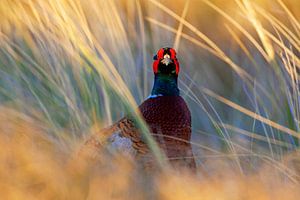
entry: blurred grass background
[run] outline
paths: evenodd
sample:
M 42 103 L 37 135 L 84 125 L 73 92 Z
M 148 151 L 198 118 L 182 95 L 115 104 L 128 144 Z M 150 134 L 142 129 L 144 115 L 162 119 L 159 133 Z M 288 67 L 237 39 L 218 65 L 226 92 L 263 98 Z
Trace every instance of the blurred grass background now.
M 178 198 L 205 196 L 209 199 L 216 198 L 220 193 L 220 199 L 273 199 L 288 195 L 293 199 L 299 179 L 298 161 L 300 106 L 299 102 L 300 32 L 300 2 L 296 0 L 235 0 L 231 1 L 211 0 L 171 1 L 141 0 L 121 1 L 91 0 L 73 0 L 29 1 L 1 0 L 0 5 L 0 75 L 1 133 L 4 147 L 1 151 L 1 162 L 6 163 L 1 172 L 2 185 L 11 189 L 5 190 L 9 196 L 16 192 L 16 199 L 30 191 L 27 186 L 37 182 L 33 194 L 40 193 L 42 197 L 70 199 L 70 191 L 79 191 L 78 200 L 85 193 L 92 199 L 105 194 L 97 192 L 98 184 L 105 191 L 105 181 L 110 180 L 111 185 L 118 184 L 119 194 L 115 196 L 110 192 L 106 198 L 141 198 L 138 191 L 144 195 L 157 195 L 164 200 L 172 197 L 172 187 L 180 187 Z M 76 146 L 93 132 L 112 123 L 131 111 L 149 95 L 153 85 L 152 58 L 158 48 L 169 46 L 177 48 L 181 68 L 179 87 L 192 112 L 193 135 L 192 140 L 194 153 L 197 159 L 200 183 L 188 176 L 182 179 L 190 184 L 191 188 L 184 188 L 178 174 L 167 175 L 156 182 L 149 178 L 133 180 L 137 184 L 143 182 L 136 192 L 127 182 L 133 170 L 123 159 L 106 158 L 106 162 L 118 165 L 117 170 L 95 169 L 82 172 L 75 185 L 81 189 L 69 187 L 75 176 L 67 174 L 63 164 L 70 157 Z M 36 168 L 51 169 L 38 173 L 27 173 L 27 167 L 41 162 Z M 245 192 L 247 184 L 254 188 L 263 187 L 261 192 Z M 8 175 L 18 172 L 27 175 L 7 177 L 6 172 L 16 170 Z M 64 178 L 65 182 L 49 179 L 50 174 Z M 151 186 L 163 186 L 161 191 L 144 189 Z M 32 142 L 24 144 L 22 134 Z M 21 189 L 16 191 L 14 183 L 19 182 Z M 279 191 L 268 190 L 275 186 Z M 220 173 L 222 178 L 214 179 Z M 84 179 L 94 175 L 93 179 Z M 289 183 L 283 188 L 282 183 Z M 206 188 L 198 191 L 198 187 Z M 45 149 L 41 148 L 47 142 Z M 220 185 L 214 185 L 220 180 Z M 101 180 L 104 173 L 106 178 Z

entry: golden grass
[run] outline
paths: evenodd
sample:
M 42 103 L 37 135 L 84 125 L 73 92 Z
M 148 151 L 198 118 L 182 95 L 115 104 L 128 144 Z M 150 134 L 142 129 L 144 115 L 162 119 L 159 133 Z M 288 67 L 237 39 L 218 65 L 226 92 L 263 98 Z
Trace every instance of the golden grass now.
M 244 0 L 243 2 L 245 7 L 243 10 L 247 11 L 248 18 L 253 25 L 258 34 L 264 48 L 266 53 L 267 53 L 268 57 L 267 57 L 269 62 L 273 60 L 275 55 L 273 47 L 268 37 L 266 37 L 265 32 L 264 34 L 263 28 L 261 23 L 257 18 L 256 14 L 254 10 L 251 2 L 247 0 Z
M 284 138 L 289 136 L 299 143 L 299 74 L 300 61 L 299 54 L 300 28 L 299 21 L 285 1 L 273 2 L 280 14 L 262 5 L 268 1 L 237 0 L 230 3 L 232 13 L 225 9 L 224 3 L 212 1 L 179 1 L 175 3 L 167 0 L 163 2 L 155 0 L 146 1 L 115 1 L 75 0 L 27 1 L 1 0 L 0 5 L 0 78 L 0 94 L 0 188 L 1 198 L 8 199 L 231 199 L 299 199 L 300 172 L 298 146 Z M 137 102 L 148 96 L 152 77 L 150 55 L 170 38 L 169 44 L 177 48 L 185 65 L 181 77 L 185 97 L 196 105 L 191 107 L 192 113 L 202 109 L 208 121 L 197 119 L 204 127 L 208 123 L 213 124 L 208 129 L 228 146 L 224 148 L 192 141 L 193 148 L 201 150 L 202 154 L 195 154 L 198 162 L 197 176 L 167 168 L 168 162 L 157 147 L 139 113 L 135 112 Z M 123 110 L 133 113 L 161 167 L 168 170 L 160 173 L 146 174 L 131 157 L 110 152 L 105 148 L 97 150 L 95 160 L 76 157 L 76 152 L 85 138 L 97 132 L 98 128 L 109 125 L 116 119 L 124 115 Z M 201 55 L 195 50 L 199 48 L 214 56 L 207 56 L 207 68 L 211 68 L 210 61 L 219 61 L 239 76 L 237 84 L 226 92 L 233 100 L 214 92 L 216 88 L 226 88 L 218 78 L 223 75 L 221 71 L 209 74 L 213 84 L 210 89 L 199 84 Z M 226 106 L 241 113 L 234 119 L 241 124 L 241 116 L 247 116 L 253 120 L 247 128 L 229 124 L 226 114 L 230 111 Z M 205 9 L 201 10 L 212 24 L 207 28 L 191 22 L 199 10 L 194 5 L 202 5 Z M 240 94 L 231 94 L 242 89 L 243 83 L 253 94 L 252 111 L 246 101 L 238 101 Z M 242 135 L 267 143 L 269 151 L 255 142 L 253 147 L 245 140 L 235 140 L 234 136 Z M 257 122 L 264 124 L 260 131 L 253 130 Z M 223 32 L 215 32 L 220 24 L 225 24 Z M 3 96 L 9 99 L 9 104 L 2 104 Z M 226 29 L 231 37 L 232 46 L 229 45 Z M 66 113 L 62 119 L 54 114 Z M 89 128 L 95 124 L 100 126 L 94 130 Z M 287 16 L 286 21 L 277 16 Z M 214 103 L 209 100 L 214 98 L 219 103 Z M 95 99 L 95 93 L 99 93 L 99 99 Z M 217 17 L 221 21 L 215 24 Z M 287 149 L 295 151 L 290 153 Z
M 176 35 L 173 46 L 176 51 L 177 49 L 177 54 L 179 50 L 180 38 L 181 40 L 182 31 L 184 26 L 183 25 L 182 20 L 179 23 L 179 24 Z M 186 17 L 188 11 L 189 5 L 189 0 L 185 2 L 184 8 L 182 12 L 181 19 L 183 19 Z
M 64 149 L 54 140 L 47 138 L 47 126 L 36 122 L 32 118 L 7 107 L 0 107 L 0 113 L 1 149 L 0 153 L 1 171 L 0 169 L 1 197 L 5 199 L 118 199 L 139 199 L 144 198 L 167 199 L 261 199 L 297 199 L 299 194 L 298 186 L 286 180 L 271 166 L 266 165 L 256 174 L 240 176 L 236 174 L 229 162 L 225 159 L 207 160 L 204 165 L 211 170 L 199 170 L 198 178 L 194 176 L 190 176 L 189 173 L 170 171 L 163 174 L 153 174 L 149 177 L 137 168 L 133 161 L 121 155 L 114 155 L 99 152 L 97 159 L 90 163 L 85 160 L 72 157 L 72 151 Z M 294 160 L 295 163 L 295 156 L 291 156 Z

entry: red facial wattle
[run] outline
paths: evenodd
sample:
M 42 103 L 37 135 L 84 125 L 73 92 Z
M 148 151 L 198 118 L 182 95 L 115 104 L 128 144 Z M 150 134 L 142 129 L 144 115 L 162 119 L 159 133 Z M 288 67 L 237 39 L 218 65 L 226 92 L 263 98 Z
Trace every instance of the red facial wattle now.
M 164 53 L 164 49 L 163 48 L 161 49 L 157 52 L 157 59 L 159 60 L 163 58 Z
M 158 73 L 158 69 L 159 61 L 158 59 L 156 60 L 154 60 L 153 65 L 153 70 L 154 74 L 157 74 Z
M 176 59 L 176 53 L 174 49 L 170 48 L 169 50 L 171 54 L 171 59 Z

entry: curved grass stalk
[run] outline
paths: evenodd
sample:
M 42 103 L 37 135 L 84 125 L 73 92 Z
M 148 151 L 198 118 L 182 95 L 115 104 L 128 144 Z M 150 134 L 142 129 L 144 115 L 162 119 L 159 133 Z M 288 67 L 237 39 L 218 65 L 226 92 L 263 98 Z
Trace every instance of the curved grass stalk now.
M 189 2 L 191 1 L 187 0 L 185 3 L 181 17 L 181 20 L 179 21 L 179 25 L 177 30 L 175 40 L 173 45 L 174 49 L 176 49 L 178 54 L 179 49 L 180 39 L 182 34 L 183 26 L 183 22 L 182 24 L 184 18 L 186 17 L 189 6 Z
M 210 90 L 202 87 L 202 91 L 206 94 L 218 100 L 235 109 L 247 115 L 268 125 L 281 131 L 300 139 L 300 134 L 297 132 L 279 124 L 274 122 L 270 120 L 247 109 L 227 99 L 218 95 Z

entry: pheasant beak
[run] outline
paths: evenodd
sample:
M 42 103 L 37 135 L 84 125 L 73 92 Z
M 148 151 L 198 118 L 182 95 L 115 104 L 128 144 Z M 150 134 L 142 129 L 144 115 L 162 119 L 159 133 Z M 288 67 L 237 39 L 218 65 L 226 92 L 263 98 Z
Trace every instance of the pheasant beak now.
M 172 59 L 171 61 L 170 56 L 169 54 L 165 54 L 163 59 L 161 60 L 161 64 L 162 63 L 167 66 L 171 63 L 172 63 Z

